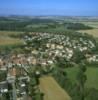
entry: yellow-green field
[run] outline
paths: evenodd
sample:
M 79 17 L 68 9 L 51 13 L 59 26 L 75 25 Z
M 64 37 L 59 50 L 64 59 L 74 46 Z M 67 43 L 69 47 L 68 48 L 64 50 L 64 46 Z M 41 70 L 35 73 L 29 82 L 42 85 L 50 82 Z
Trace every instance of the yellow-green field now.
M 15 34 L 20 34 L 22 32 L 16 32 L 12 31 L 14 32 L 8 31 L 0 31 L 0 46 L 5 45 L 9 45 L 20 44 L 24 43 L 22 42 L 24 41 L 18 38 L 14 38 L 10 37 L 10 35 Z
M 3 36 L 8 36 L 14 34 L 20 34 L 24 32 L 11 31 L 0 31 L 0 37 Z
M 4 37 L 0 37 L 0 45 L 11 45 L 18 44 L 22 44 L 24 42 L 22 40 L 14 38 Z
M 70 96 L 69 96 L 65 90 L 63 90 L 55 80 L 53 77 L 49 76 L 42 76 L 44 77 L 40 78 L 40 87 L 41 91 L 45 94 L 44 96 L 44 100 L 71 100 Z
M 98 38 L 98 29 L 92 29 L 88 30 L 80 30 L 77 32 L 87 33 L 95 37 L 96 38 Z
M 87 33 L 95 37 L 96 38 L 98 38 L 98 22 L 94 22 L 90 21 L 92 22 L 88 21 L 83 21 L 85 22 L 79 22 L 89 26 L 93 27 L 93 29 L 85 30 L 80 30 L 77 32 Z

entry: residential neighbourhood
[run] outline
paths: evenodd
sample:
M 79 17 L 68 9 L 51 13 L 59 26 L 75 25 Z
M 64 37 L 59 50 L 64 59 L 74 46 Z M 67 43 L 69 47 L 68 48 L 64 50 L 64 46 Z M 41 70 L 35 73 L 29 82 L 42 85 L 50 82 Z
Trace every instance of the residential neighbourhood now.
M 66 35 L 55 34 L 45 33 L 37 33 L 31 32 L 30 35 L 28 35 L 24 36 L 24 46 L 23 50 L 26 50 L 27 54 L 12 54 L 8 55 L 8 59 L 6 61 L 1 55 L 0 60 L 0 72 L 1 76 L 0 83 L 0 96 L 2 99 L 4 95 L 9 97 L 8 92 L 10 95 L 9 100 L 29 100 L 31 97 L 27 95 L 30 94 L 30 90 L 29 89 L 28 84 L 31 86 L 35 88 L 36 92 L 35 93 L 40 95 L 41 92 L 38 86 L 38 83 L 37 83 L 39 79 L 37 76 L 44 75 L 46 72 L 47 74 L 54 69 L 54 66 L 53 66 L 57 61 L 57 57 L 65 59 L 65 61 L 72 63 L 72 64 L 76 62 L 72 59 L 79 53 L 76 54 L 75 52 L 77 51 L 84 55 L 86 63 L 87 62 L 98 62 L 98 54 L 93 54 L 93 49 L 97 48 L 96 47 L 96 45 L 93 41 L 93 40 L 83 38 L 82 36 L 79 38 Z M 29 84 L 30 82 L 31 81 L 34 83 L 30 84 Z M 33 74 L 35 78 L 30 78 L 33 77 Z M 32 95 L 34 94 L 31 91 Z M 31 74 L 30 72 L 31 70 Z
M 0 100 L 98 100 L 98 0 L 0 0 Z

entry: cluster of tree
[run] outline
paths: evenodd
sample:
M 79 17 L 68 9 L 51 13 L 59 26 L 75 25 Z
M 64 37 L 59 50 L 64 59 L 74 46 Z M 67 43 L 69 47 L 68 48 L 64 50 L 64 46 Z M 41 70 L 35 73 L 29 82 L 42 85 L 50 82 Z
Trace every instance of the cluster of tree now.
M 98 90 L 96 89 L 87 89 L 87 87 L 85 85 L 87 78 L 86 74 L 85 73 L 87 69 L 86 66 L 84 59 L 85 59 L 84 55 L 81 54 L 81 52 L 77 51 L 75 52 L 76 53 L 74 54 L 78 56 L 76 56 L 73 58 L 72 58 L 77 65 L 78 63 L 78 72 L 75 79 L 76 80 L 75 82 L 71 81 L 68 75 L 66 70 L 67 68 L 67 64 L 65 60 L 61 58 L 57 58 L 56 61 L 55 68 L 53 72 L 53 74 L 54 78 L 55 78 L 62 88 L 66 90 L 72 98 L 72 100 L 96 100 L 98 99 L 97 92 L 98 94 Z
M 65 23 L 65 27 L 68 29 L 77 30 L 83 30 L 88 29 L 92 29 L 92 27 L 85 25 L 81 23 Z
M 31 23 L 30 22 L 26 22 L 14 21 L 7 21 L 3 22 L 0 22 L 0 30 L 14 31 L 24 31 L 27 24 Z
M 17 34 L 10 34 L 9 37 L 16 38 L 23 38 L 25 34 L 24 32 L 21 32 Z
M 92 88 L 88 89 L 86 89 L 86 100 L 98 100 L 98 89 Z
M 45 19 L 35 18 L 21 19 L 21 20 L 17 18 L 16 19 L 14 18 L 8 18 L 10 17 L 6 18 L 8 17 L 4 18 L 0 17 L 0 30 L 4 30 L 15 31 L 35 31 L 33 32 L 40 31 L 38 32 L 44 31 L 48 31 L 52 29 L 58 30 L 59 27 L 63 27 L 64 30 L 68 29 L 75 30 L 88 29 L 92 29 L 92 27 L 84 25 L 85 24 L 80 23 L 76 23 L 66 22 L 61 24 L 61 23 L 54 21 L 56 20 L 49 19 Z M 37 27 L 32 27 L 32 25 L 36 25 L 35 24 L 39 26 Z M 26 27 L 29 25 L 31 25 L 31 27 Z M 37 24 L 42 24 L 42 26 L 41 26 Z M 43 26 L 44 24 L 44 28 Z
M 80 100 L 85 100 L 85 83 L 87 79 L 86 75 L 85 74 L 86 70 L 86 66 L 82 63 L 80 64 L 79 65 L 79 71 L 77 75 L 77 79 L 76 77 L 77 80 L 78 92 L 80 96 Z
M 5 71 L 0 71 L 0 82 L 3 81 L 5 81 L 7 76 L 7 72 Z
M 26 26 L 29 25 L 37 24 L 42 23 L 40 24 L 44 23 L 48 23 L 55 22 L 53 20 L 47 19 L 40 19 L 36 18 L 32 19 L 26 19 L 22 20 L 21 18 L 21 20 L 19 19 L 15 20 L 17 19 L 12 19 L 8 17 L 9 18 L 6 17 L 2 18 L 4 17 L 0 17 L 0 30 L 4 30 L 15 31 L 26 31 L 27 30 L 28 32 L 28 29 L 26 29 Z M 32 28 L 32 30 L 33 30 L 33 29 Z
M 18 45 L 20 44 L 16 45 L 18 44 L 14 45 L 8 45 L 0 46 L 0 55 L 4 55 L 2 56 L 7 55 L 11 53 L 20 53 L 24 52 L 23 49 L 20 49 L 24 46 L 22 45 Z
M 98 67 L 98 62 L 85 62 L 88 67 L 94 67 L 94 68 Z

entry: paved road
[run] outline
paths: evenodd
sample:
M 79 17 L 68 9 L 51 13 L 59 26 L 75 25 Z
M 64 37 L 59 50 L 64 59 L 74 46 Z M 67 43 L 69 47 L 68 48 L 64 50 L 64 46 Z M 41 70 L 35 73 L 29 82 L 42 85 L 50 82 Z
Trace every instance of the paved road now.
M 63 90 L 55 80 L 53 77 L 49 76 L 42 76 L 44 77 L 40 78 L 40 89 L 45 95 L 44 96 L 44 100 L 71 100 L 70 96 L 68 95 L 66 91 Z

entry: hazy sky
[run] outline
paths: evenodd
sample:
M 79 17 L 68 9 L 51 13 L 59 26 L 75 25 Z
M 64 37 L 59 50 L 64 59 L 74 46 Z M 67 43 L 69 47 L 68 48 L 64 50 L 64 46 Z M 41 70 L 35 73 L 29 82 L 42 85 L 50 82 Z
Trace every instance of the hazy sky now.
M 98 16 L 98 0 L 0 0 L 0 15 L 63 15 L 72 16 L 70 15 L 75 16 Z

